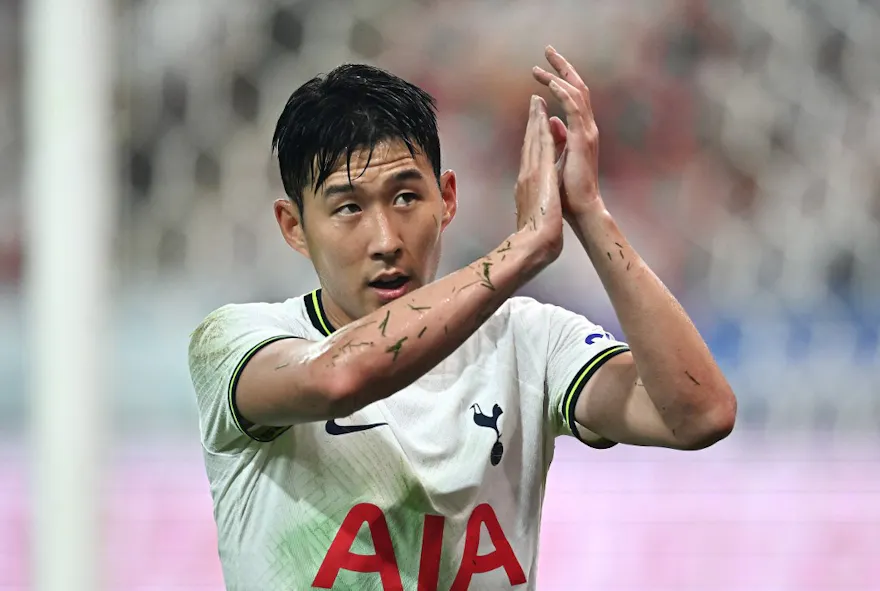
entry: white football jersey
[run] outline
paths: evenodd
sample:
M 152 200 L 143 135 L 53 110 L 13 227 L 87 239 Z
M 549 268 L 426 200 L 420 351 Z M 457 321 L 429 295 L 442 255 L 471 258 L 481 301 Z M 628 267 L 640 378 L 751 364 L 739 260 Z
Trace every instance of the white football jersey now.
M 410 386 L 343 419 L 276 428 L 247 425 L 237 414 L 233 392 L 243 366 L 262 347 L 281 338 L 323 339 L 333 332 L 318 291 L 283 302 L 228 305 L 210 314 L 193 334 L 188 357 L 199 408 L 201 437 L 218 530 L 220 556 L 227 588 L 233 591 L 292 591 L 309 589 L 439 591 L 534 589 L 543 494 L 556 436 L 580 436 L 572 411 L 587 381 L 605 361 L 629 349 L 598 326 L 562 308 L 519 297 L 508 300 L 470 339 L 438 366 Z M 601 441 L 592 447 L 609 447 L 614 443 Z

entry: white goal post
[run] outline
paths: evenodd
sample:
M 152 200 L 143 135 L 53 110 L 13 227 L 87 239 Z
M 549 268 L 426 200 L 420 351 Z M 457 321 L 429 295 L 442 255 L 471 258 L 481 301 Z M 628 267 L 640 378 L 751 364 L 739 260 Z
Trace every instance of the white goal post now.
M 28 395 L 30 418 L 31 583 L 35 591 L 94 591 L 102 589 L 100 558 L 102 456 L 107 410 L 107 373 L 108 297 L 115 172 L 112 160 L 112 84 L 111 3 L 107 0 L 29 0 L 25 1 L 23 113 L 26 151 L 24 177 L 25 277 Z

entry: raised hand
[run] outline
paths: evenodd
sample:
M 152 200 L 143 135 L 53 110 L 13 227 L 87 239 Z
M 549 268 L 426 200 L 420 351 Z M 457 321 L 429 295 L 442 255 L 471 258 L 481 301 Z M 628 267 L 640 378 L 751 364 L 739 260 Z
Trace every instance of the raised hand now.
M 567 126 L 555 117 L 549 122 L 556 147 L 562 185 L 561 198 L 562 208 L 566 217 L 588 214 L 596 208 L 603 209 L 598 183 L 598 164 L 599 136 L 591 105 L 589 89 L 570 63 L 552 47 L 548 46 L 544 55 L 557 74 L 551 73 L 537 66 L 533 67 L 533 75 L 539 82 L 547 86 L 564 109 Z
M 558 256 L 562 248 L 562 210 L 559 192 L 559 183 L 556 165 L 556 151 L 544 100 L 534 95 L 531 99 L 529 119 L 522 148 L 520 166 L 515 193 L 517 220 L 517 231 L 522 232 L 534 232 L 541 248 L 547 248 L 548 264 Z

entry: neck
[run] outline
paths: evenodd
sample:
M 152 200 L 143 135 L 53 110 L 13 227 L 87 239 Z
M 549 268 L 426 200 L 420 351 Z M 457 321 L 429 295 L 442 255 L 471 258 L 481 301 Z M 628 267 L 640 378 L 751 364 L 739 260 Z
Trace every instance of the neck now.
M 322 288 L 320 294 L 321 304 L 328 320 L 332 325 L 334 329 L 338 329 L 348 324 L 354 320 L 347 315 L 335 302 L 328 294 L 326 290 Z

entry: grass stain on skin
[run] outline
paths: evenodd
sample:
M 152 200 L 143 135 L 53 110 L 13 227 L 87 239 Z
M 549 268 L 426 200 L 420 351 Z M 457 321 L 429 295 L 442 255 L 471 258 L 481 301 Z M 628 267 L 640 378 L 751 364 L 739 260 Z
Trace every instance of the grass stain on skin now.
M 386 313 L 386 317 L 385 318 L 379 326 L 379 328 L 383 337 L 386 336 L 386 330 L 390 316 L 390 311 L 389 309 Z
M 393 353 L 393 361 L 396 361 L 401 349 L 403 344 L 410 337 L 403 337 L 394 344 L 386 349 L 386 353 Z
M 489 262 L 483 262 L 483 277 L 484 285 L 491 290 L 495 291 L 496 289 L 492 282 L 490 278 L 490 269 L 493 263 Z

